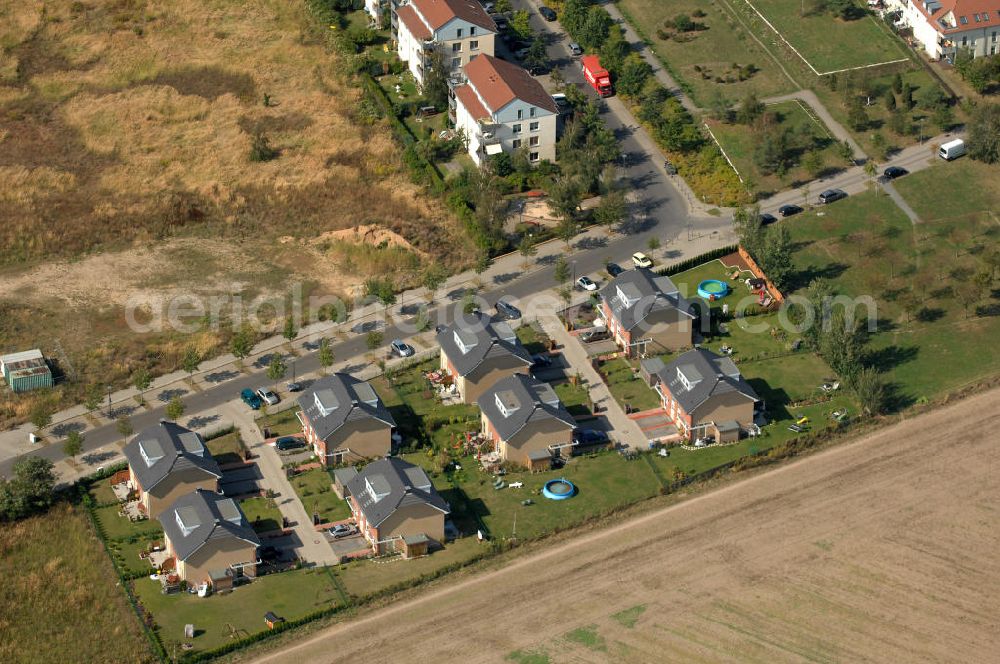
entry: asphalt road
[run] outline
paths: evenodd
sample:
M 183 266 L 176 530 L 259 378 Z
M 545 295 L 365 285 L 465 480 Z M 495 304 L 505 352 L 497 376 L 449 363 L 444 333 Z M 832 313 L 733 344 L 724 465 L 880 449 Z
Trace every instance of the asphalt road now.
M 637 251 L 646 251 L 649 238 L 655 235 L 664 245 L 696 228 L 700 234 L 728 228 L 729 220 L 723 217 L 691 218 L 681 193 L 674 188 L 659 166 L 663 158 L 659 152 L 648 154 L 636 139 L 633 119 L 624 111 L 602 104 L 602 118 L 618 139 L 624 157 L 619 176 L 634 190 L 635 200 L 632 217 L 619 234 L 609 236 L 606 243 L 581 248 L 569 255 L 575 276 L 601 273 L 608 257 L 626 268 L 631 267 L 630 255 Z M 561 69 L 565 80 L 579 85 L 597 99 L 597 95 L 585 83 L 578 61 L 571 59 L 567 45 L 569 41 L 556 23 L 545 23 L 534 7 L 523 0 L 515 0 L 515 8 L 529 8 L 532 27 L 546 38 L 548 51 L 554 67 Z M 187 415 L 209 412 L 226 402 L 235 399 L 243 388 L 254 388 L 271 383 L 262 367 L 250 374 L 245 374 L 214 387 L 183 396 Z M 480 291 L 479 295 L 490 306 L 503 296 L 516 302 L 554 286 L 552 264 L 528 274 L 519 272 Z M 112 423 L 85 431 L 84 454 L 122 439 Z M 368 351 L 364 334 L 358 334 L 348 340 L 331 345 L 337 358 L 363 357 Z M 130 419 L 135 432 L 153 425 L 165 416 L 165 402 L 157 407 L 134 414 Z M 317 353 L 313 352 L 295 359 L 296 374 L 303 375 L 318 371 L 320 367 Z M 56 461 L 65 457 L 59 443 L 45 446 L 28 454 Z M 455 301 L 441 304 L 427 313 L 434 323 L 449 321 L 449 303 L 454 309 Z M 390 324 L 382 332 L 386 340 L 409 337 L 410 329 Z M 0 475 L 11 477 L 13 465 L 21 456 L 0 462 Z M 521 307 L 530 317 L 530 311 Z

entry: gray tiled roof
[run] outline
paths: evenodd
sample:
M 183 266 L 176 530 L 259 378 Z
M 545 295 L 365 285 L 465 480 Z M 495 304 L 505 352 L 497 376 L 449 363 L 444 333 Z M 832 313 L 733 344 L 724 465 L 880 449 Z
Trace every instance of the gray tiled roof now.
M 450 513 L 450 508 L 446 501 L 440 496 L 424 471 L 419 467 L 395 457 L 391 457 L 367 464 L 347 485 L 348 490 L 357 503 L 367 522 L 377 527 L 398 509 L 405 506 L 422 503 L 430 505 L 445 514 Z
M 148 492 L 171 473 L 194 468 L 199 469 L 207 475 L 221 478 L 222 474 L 217 463 L 205 446 L 200 435 L 173 422 L 163 421 L 139 432 L 123 450 L 125 456 L 143 489 Z
M 682 297 L 669 277 L 657 275 L 647 268 L 638 268 L 624 271 L 608 283 L 600 292 L 601 299 L 606 302 L 623 329 L 630 330 L 640 325 L 652 312 L 668 309 L 675 309 L 685 316 L 693 318 L 691 303 Z
M 755 402 L 760 399 L 750 384 L 746 381 L 730 358 L 718 355 L 706 349 L 697 348 L 684 353 L 668 364 L 656 375 L 688 415 L 713 396 L 736 391 Z
M 563 422 L 569 428 L 576 427 L 576 422 L 559 399 L 550 385 L 531 377 L 520 374 L 514 374 L 498 381 L 478 398 L 478 405 L 502 440 L 507 441 L 530 423 L 551 419 Z
M 376 419 L 391 427 L 395 427 L 395 421 L 387 408 L 370 385 L 345 373 L 336 373 L 316 381 L 309 390 L 305 391 L 297 400 L 303 414 L 320 439 L 326 440 L 348 421 L 366 418 Z
M 532 363 L 531 356 L 518 340 L 512 329 L 506 322 L 493 320 L 490 316 L 479 312 L 462 316 L 437 335 L 437 341 L 459 376 L 466 376 L 476 369 L 485 359 L 506 355 L 512 355 L 521 359 L 527 367 Z
M 230 539 L 238 539 L 259 547 L 260 541 L 237 503 L 232 499 L 214 492 L 199 489 L 179 498 L 158 517 L 166 536 L 170 541 L 179 560 L 184 561 L 209 542 Z

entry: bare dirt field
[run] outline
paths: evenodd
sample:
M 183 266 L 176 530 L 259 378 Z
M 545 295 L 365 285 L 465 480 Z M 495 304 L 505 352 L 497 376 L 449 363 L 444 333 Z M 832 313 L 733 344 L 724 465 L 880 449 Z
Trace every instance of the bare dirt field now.
M 349 662 L 376 651 L 382 659 L 402 658 L 438 662 L 801 662 L 993 662 L 1000 647 L 1000 467 L 996 453 L 1000 423 L 1000 390 L 992 390 L 804 459 L 516 560 L 502 569 L 481 574 L 335 626 L 255 661 Z M 974 430 L 954 431 L 955 422 L 975 422 Z

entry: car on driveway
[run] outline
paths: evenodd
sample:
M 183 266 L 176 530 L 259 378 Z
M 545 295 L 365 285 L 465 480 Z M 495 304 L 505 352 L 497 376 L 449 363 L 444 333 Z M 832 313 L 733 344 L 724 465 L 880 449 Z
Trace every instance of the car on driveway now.
M 778 213 L 783 217 L 788 217 L 802 212 L 803 208 L 799 206 L 792 204 L 787 204 L 778 208 Z
M 280 399 L 276 393 L 268 388 L 261 387 L 256 390 L 256 394 L 261 400 L 269 405 L 274 405 L 278 403 Z
M 532 363 L 530 367 L 531 370 L 539 370 L 551 366 L 552 362 L 550 355 L 542 353 L 532 355 Z
M 577 279 L 576 283 L 577 287 L 583 290 L 588 291 L 596 291 L 598 288 L 598 284 L 586 276 L 582 276 Z
M 581 333 L 578 338 L 585 343 L 590 343 L 605 340 L 611 337 L 607 327 L 599 327 Z
M 893 166 L 885 169 L 883 173 L 883 178 L 888 181 L 907 175 L 910 172 L 906 169 L 901 167 Z
M 845 198 L 849 195 L 842 190 L 838 189 L 828 189 L 820 194 L 819 201 L 822 204 L 828 204 Z
M 244 403 L 254 410 L 258 410 L 262 405 L 262 400 L 253 390 L 246 388 L 241 391 L 240 397 Z
M 276 439 L 275 444 L 275 449 L 280 452 L 286 452 L 306 448 L 306 443 L 302 438 L 294 436 L 283 436 Z
M 301 391 L 303 389 L 303 385 L 298 382 L 293 381 L 286 383 L 286 387 L 287 391 L 292 393 Z
M 541 16 L 548 22 L 552 22 L 557 20 L 557 16 L 556 12 L 552 9 L 546 6 L 541 6 L 538 11 Z
M 583 55 L 583 48 L 577 43 L 573 42 L 568 45 L 569 50 L 571 54 L 571 56 L 576 57 Z
M 637 252 L 632 255 L 632 260 L 634 265 L 639 268 L 649 268 L 653 266 L 653 261 L 642 252 Z
M 539 76 L 546 75 L 551 72 L 548 66 L 542 65 L 533 65 L 527 69 L 531 76 Z
M 580 446 L 589 446 L 608 442 L 610 440 L 608 432 L 596 429 L 578 429 L 573 436 L 573 441 Z
M 625 271 L 621 266 L 616 263 L 610 262 L 605 267 L 607 274 L 613 278 L 616 277 Z
M 415 352 L 414 348 L 400 339 L 394 339 L 390 345 L 392 353 L 402 358 L 408 357 L 412 356 Z
M 339 524 L 327 530 L 326 532 L 328 536 L 334 539 L 339 539 L 353 535 L 356 531 L 355 527 L 349 524 Z
M 509 302 L 502 300 L 498 300 L 495 306 L 497 314 L 502 320 L 515 320 L 521 318 L 522 314 L 518 308 Z
M 758 215 L 762 226 L 770 225 L 777 222 L 777 218 L 773 215 L 768 213 Z

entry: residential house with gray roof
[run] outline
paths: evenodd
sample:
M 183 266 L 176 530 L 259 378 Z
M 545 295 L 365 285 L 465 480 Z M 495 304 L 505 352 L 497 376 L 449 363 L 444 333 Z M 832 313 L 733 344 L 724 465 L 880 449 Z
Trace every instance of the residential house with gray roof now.
M 336 373 L 318 380 L 296 400 L 301 409 L 297 415 L 307 441 L 323 464 L 334 465 L 384 457 L 390 453 L 395 422 L 391 414 L 371 385 L 345 373 Z
M 447 371 L 452 377 L 463 403 L 474 404 L 482 394 L 500 379 L 516 374 L 527 374 L 532 363 L 531 357 L 507 322 L 496 320 L 485 314 L 478 312 L 462 316 L 437 335 L 437 342 L 441 348 L 441 369 Z
M 442 542 L 444 538 L 444 519 L 450 512 L 450 506 L 438 493 L 424 470 L 399 458 L 391 457 L 368 464 L 347 482 L 346 489 L 350 505 L 359 529 L 378 555 L 403 550 L 405 542 L 424 541 Z
M 693 344 L 694 323 L 697 318 L 697 309 L 682 296 L 669 277 L 658 275 L 645 267 L 622 272 L 605 286 L 600 292 L 601 304 L 600 313 L 613 338 L 629 357 L 637 357 L 689 347 Z
M 684 353 L 669 363 L 652 367 L 651 379 L 663 405 L 682 435 L 688 438 L 698 438 L 710 435 L 722 443 L 739 439 L 740 431 L 753 423 L 756 410 L 763 406 L 763 402 L 729 357 L 721 356 L 705 349 L 697 348 Z
M 212 491 L 198 489 L 178 498 L 158 517 L 164 531 L 166 549 L 169 555 L 174 558 L 176 570 L 181 579 L 197 585 L 206 581 L 217 588 L 231 586 L 233 578 L 241 576 L 255 576 L 259 539 L 240 507 L 233 499 Z
M 548 469 L 557 450 L 571 448 L 576 423 L 551 386 L 530 376 L 515 374 L 497 382 L 479 398 L 483 434 L 493 440 L 502 459 L 533 470 Z
M 150 518 L 157 518 L 161 512 L 178 498 L 197 489 L 218 491 L 222 473 L 217 463 L 205 446 L 203 440 L 199 434 L 170 421 L 163 421 L 141 431 L 123 449 L 129 467 L 129 483 L 138 492 L 141 507 Z

